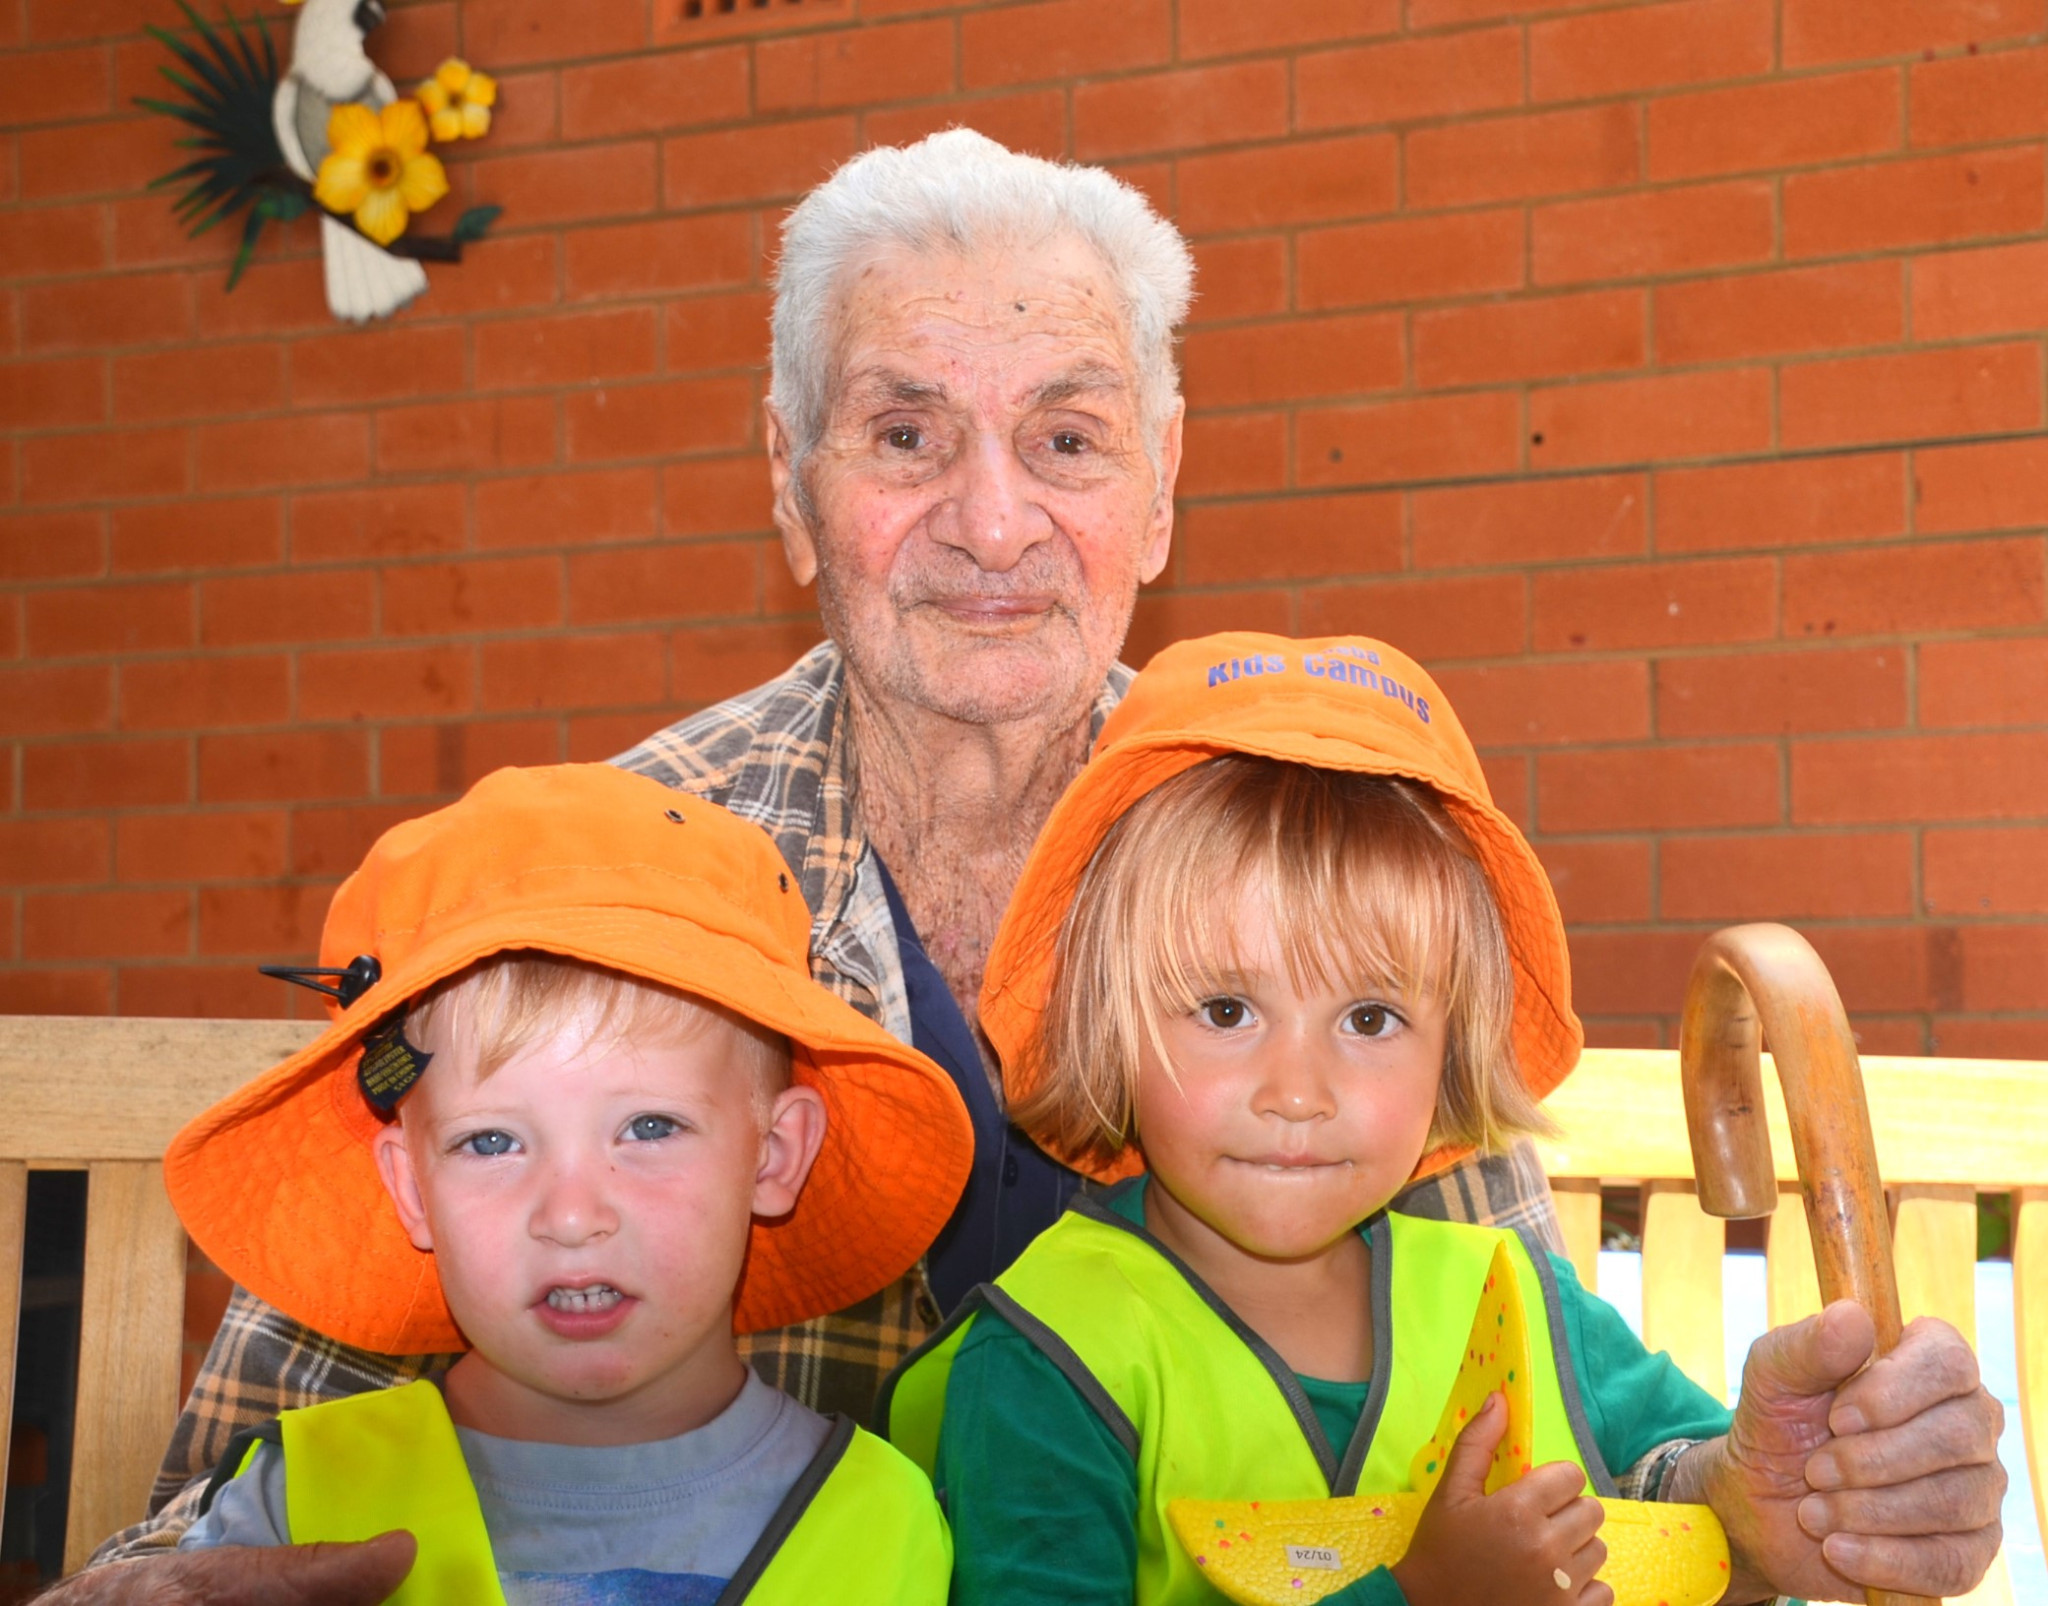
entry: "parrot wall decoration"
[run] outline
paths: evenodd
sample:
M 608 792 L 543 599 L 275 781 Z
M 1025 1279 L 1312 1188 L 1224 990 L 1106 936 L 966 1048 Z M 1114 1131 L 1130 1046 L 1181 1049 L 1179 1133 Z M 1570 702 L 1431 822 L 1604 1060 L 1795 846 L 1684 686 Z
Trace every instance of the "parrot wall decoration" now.
M 295 26 L 291 66 L 277 86 L 273 101 L 273 127 L 284 161 L 303 181 L 314 183 L 322 160 L 329 154 L 328 126 L 335 106 L 357 103 L 379 111 L 398 97 L 392 81 L 372 63 L 365 48 L 367 37 L 385 20 L 384 0 L 305 0 Z M 392 314 L 427 288 L 426 272 L 419 261 L 393 255 L 330 213 L 320 219 L 328 303 L 338 317 L 358 322 Z
M 197 154 L 152 187 L 186 184 L 176 210 L 195 236 L 238 214 L 243 215 L 242 242 L 229 274 L 229 290 L 239 281 L 267 224 L 319 214 L 327 302 L 335 317 L 358 323 L 394 314 L 428 288 L 425 261 L 459 262 L 464 244 L 482 239 L 501 209 L 495 206 L 470 208 L 443 237 L 405 233 L 406 211 L 376 239 L 363 225 L 367 210 L 350 213 L 329 202 L 336 189 L 323 181 L 323 167 L 335 154 L 334 130 L 368 128 L 377 116 L 402 103 L 398 89 L 367 53 L 367 39 L 386 20 L 385 0 L 300 0 L 288 62 L 281 62 L 268 28 L 259 15 L 243 24 L 227 11 L 222 29 L 207 23 L 187 0 L 177 0 L 199 38 L 193 43 L 156 27 L 150 31 L 176 54 L 181 67 L 160 69 L 185 98 L 178 101 L 144 98 L 138 104 L 177 119 L 192 130 L 180 143 Z M 423 112 L 409 174 L 406 149 L 369 151 L 365 159 L 368 182 L 382 191 L 411 180 L 406 204 L 416 209 L 447 189 L 438 159 L 423 155 L 427 125 Z

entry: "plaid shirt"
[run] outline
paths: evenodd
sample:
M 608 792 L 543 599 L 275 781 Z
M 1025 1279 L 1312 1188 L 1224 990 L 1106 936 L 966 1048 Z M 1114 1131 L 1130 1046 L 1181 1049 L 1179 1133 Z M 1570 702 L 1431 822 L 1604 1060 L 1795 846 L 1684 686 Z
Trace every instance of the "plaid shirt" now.
M 813 919 L 811 967 L 816 980 L 908 1043 L 911 1018 L 894 930 L 876 863 L 859 826 L 847 738 L 844 660 L 827 641 L 777 679 L 662 730 L 614 761 L 623 767 L 709 799 L 766 828 L 798 876 Z M 169 1548 L 194 1518 L 203 1483 L 238 1430 L 325 1399 L 406 1382 L 444 1370 L 454 1356 L 391 1357 L 353 1349 L 316 1333 L 238 1288 L 182 1412 L 152 1494 L 149 1519 L 109 1540 L 92 1558 L 96 1564 Z M 763 1378 L 816 1409 L 868 1420 L 882 1379 L 937 1323 L 940 1315 L 917 1271 L 847 1311 L 742 1340 L 742 1350 Z M 1532 1148 L 1524 1143 L 1507 1155 L 1465 1165 L 1412 1189 L 1397 1202 L 1414 1215 L 1523 1227 L 1560 1250 L 1562 1243 L 1543 1172 Z M 1093 709 L 1096 732 L 1130 683 L 1131 670 L 1115 667 Z

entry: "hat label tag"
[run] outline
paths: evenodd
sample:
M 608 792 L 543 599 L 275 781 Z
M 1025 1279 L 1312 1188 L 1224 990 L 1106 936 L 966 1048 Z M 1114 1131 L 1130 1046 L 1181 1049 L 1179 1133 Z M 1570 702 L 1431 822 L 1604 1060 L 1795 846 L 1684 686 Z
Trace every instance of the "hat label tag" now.
M 390 1113 L 418 1080 L 434 1056 L 411 1043 L 405 1036 L 405 1015 L 400 1010 L 366 1034 L 358 1070 L 358 1083 L 368 1103 L 383 1112 Z

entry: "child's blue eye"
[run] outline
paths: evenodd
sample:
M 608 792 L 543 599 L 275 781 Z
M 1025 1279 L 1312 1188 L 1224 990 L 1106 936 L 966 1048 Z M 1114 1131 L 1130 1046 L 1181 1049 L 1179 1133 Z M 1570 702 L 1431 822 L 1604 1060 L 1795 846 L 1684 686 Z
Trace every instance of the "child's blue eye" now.
M 516 1147 L 516 1140 L 509 1134 L 496 1129 L 472 1134 L 462 1140 L 460 1146 L 474 1154 L 487 1157 L 507 1154 Z
M 1196 1013 L 1205 1024 L 1220 1029 L 1233 1029 L 1243 1024 L 1249 1016 L 1248 1006 L 1241 1000 L 1226 995 L 1202 1001 L 1197 1007 Z
M 1387 1034 L 1398 1022 L 1398 1018 L 1386 1006 L 1375 1004 L 1362 1004 L 1354 1007 L 1345 1020 L 1349 1029 L 1359 1035 L 1374 1037 Z
M 674 1135 L 680 1128 L 679 1122 L 665 1116 L 646 1114 L 632 1118 L 626 1129 L 627 1136 L 634 1141 L 655 1141 Z

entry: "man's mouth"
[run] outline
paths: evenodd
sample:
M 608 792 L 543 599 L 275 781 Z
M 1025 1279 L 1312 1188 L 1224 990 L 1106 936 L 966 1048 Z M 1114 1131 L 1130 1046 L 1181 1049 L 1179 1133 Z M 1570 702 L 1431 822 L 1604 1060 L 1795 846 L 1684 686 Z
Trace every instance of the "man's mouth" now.
M 1002 623 L 1039 616 L 1051 612 L 1056 600 L 1046 595 L 971 595 L 938 596 L 929 600 L 931 605 L 954 617 L 971 622 Z
M 549 1289 L 544 1302 L 554 1310 L 575 1314 L 600 1312 L 612 1308 L 625 1297 L 622 1292 L 607 1284 L 598 1283 L 574 1288 L 559 1285 Z

